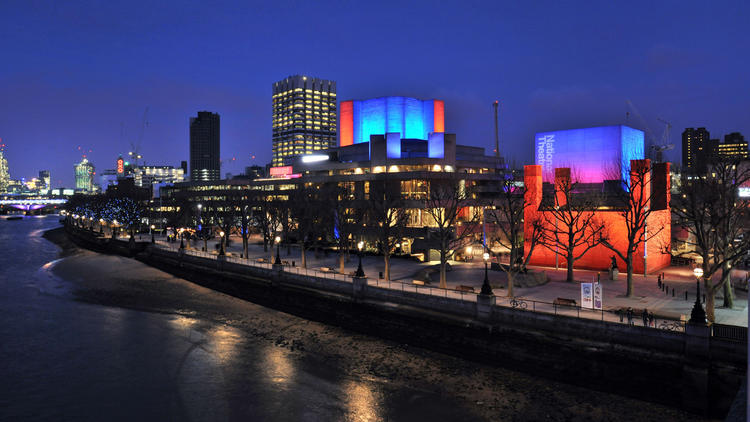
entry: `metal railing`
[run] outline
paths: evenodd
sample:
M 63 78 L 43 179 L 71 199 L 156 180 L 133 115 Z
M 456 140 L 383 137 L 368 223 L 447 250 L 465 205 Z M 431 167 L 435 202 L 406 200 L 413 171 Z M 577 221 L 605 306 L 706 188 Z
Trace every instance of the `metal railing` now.
M 744 327 L 727 325 L 719 324 L 712 324 L 712 336 L 716 338 L 728 340 L 734 342 L 747 343 L 748 328 Z

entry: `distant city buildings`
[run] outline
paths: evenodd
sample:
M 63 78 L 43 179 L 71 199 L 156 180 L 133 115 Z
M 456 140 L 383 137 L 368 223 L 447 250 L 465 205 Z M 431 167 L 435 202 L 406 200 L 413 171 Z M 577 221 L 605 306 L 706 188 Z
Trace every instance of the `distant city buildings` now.
M 88 192 L 94 192 L 94 178 L 95 170 L 94 165 L 89 162 L 87 158 L 83 158 L 82 161 L 74 166 L 75 174 L 75 188 L 77 191 Z
M 10 178 L 7 159 L 4 156 L 3 151 L 0 150 L 0 193 L 3 193 L 7 191 L 10 183 Z
M 185 181 L 185 173 L 182 167 L 176 168 L 172 166 L 140 166 L 133 169 L 133 174 L 135 186 L 140 187 L 151 187 L 156 184 L 164 184 L 179 183 Z
M 740 133 L 736 132 L 725 135 L 723 144 L 717 139 L 710 139 L 710 132 L 701 126 L 700 128 L 686 128 L 682 135 L 682 162 L 684 171 L 691 173 L 704 173 L 711 160 L 717 158 L 725 158 L 748 159 L 748 144 Z
M 295 75 L 274 83 L 272 87 L 273 91 L 273 110 L 272 123 L 273 127 L 272 148 L 272 166 L 280 166 L 291 164 L 296 157 L 335 147 L 337 136 L 337 109 L 336 82 L 317 78 Z
M 218 114 L 206 111 L 201 111 L 194 117 L 190 118 L 190 181 L 212 181 L 220 179 L 220 118 Z
M 39 173 L 39 179 L 43 184 L 43 188 L 48 190 L 51 189 L 51 178 L 50 171 L 48 170 L 40 170 Z

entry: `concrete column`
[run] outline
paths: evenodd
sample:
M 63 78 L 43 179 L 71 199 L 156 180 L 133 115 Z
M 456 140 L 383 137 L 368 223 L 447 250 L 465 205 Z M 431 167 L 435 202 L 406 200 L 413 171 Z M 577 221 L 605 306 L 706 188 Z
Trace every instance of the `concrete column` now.
M 353 277 L 352 281 L 352 297 L 356 300 L 364 298 L 366 296 L 367 282 L 367 278 L 363 277 Z
M 710 351 L 711 325 L 688 323 L 686 327 L 685 340 L 685 352 L 684 356 L 682 380 L 681 384 L 682 388 L 683 404 L 687 409 L 700 414 L 707 415 L 709 411 L 708 389 L 709 381 Z
M 493 295 L 486 295 L 480 294 L 477 295 L 476 314 L 477 319 L 483 321 L 488 321 L 491 319 L 493 306 L 496 304 L 496 297 Z

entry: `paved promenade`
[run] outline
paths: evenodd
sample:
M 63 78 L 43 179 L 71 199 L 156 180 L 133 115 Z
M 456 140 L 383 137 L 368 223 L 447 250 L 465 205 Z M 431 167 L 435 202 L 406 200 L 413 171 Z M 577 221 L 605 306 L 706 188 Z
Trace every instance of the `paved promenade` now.
M 603 305 L 605 310 L 613 310 L 631 307 L 637 310 L 647 309 L 658 317 L 678 320 L 683 316 L 689 316 L 695 297 L 695 280 L 690 267 L 672 267 L 662 270 L 665 274 L 665 282 L 669 289 L 668 294 L 657 286 L 657 275 L 634 275 L 635 298 L 624 297 L 626 288 L 625 275 L 621 273 L 617 281 L 606 280 L 608 274 L 601 272 L 601 279 L 604 292 Z M 551 302 L 558 298 L 571 298 L 580 304 L 580 287 L 578 282 L 589 282 L 596 279 L 597 271 L 575 270 L 576 283 L 565 282 L 566 273 L 563 267 L 557 270 L 553 268 L 532 268 L 536 271 L 545 271 L 549 278 L 549 283 L 532 287 L 515 287 L 514 296 L 530 301 L 525 305 L 530 309 L 535 305 L 532 301 Z M 453 269 L 448 274 L 448 287 L 454 289 L 459 285 L 473 286 L 478 292 L 484 276 L 484 266 L 480 259 L 470 263 L 449 261 Z M 723 302 L 721 293 L 717 295 L 716 323 L 748 326 L 747 293 L 736 288 L 735 308 L 731 309 L 720 308 Z M 411 259 L 391 258 L 391 280 L 410 284 L 420 270 L 437 264 L 437 262 L 421 263 Z M 307 253 L 307 268 L 318 270 L 322 268 L 337 270 L 337 254 L 331 253 L 317 255 L 310 249 Z M 362 260 L 364 270 L 371 282 L 383 286 L 383 280 L 378 281 L 378 274 L 384 270 L 383 257 L 365 255 Z M 500 303 L 507 300 L 507 275 L 501 271 L 489 271 L 489 278 Z M 252 261 L 264 258 L 271 260 L 275 255 L 275 248 L 264 251 L 256 236 L 250 241 L 249 256 Z M 283 244 L 280 250 L 282 260 L 299 267 L 301 261 L 300 248 L 293 244 L 290 255 Z M 233 238 L 227 250 L 229 256 L 239 257 L 242 252 L 241 238 Z M 358 257 L 352 255 L 346 265 L 346 273 L 356 271 Z M 746 277 L 746 270 L 738 270 L 733 273 L 733 279 Z M 190 248 L 200 250 L 203 246 L 203 241 L 190 242 Z M 208 241 L 208 250 L 215 253 L 217 241 Z M 618 316 L 611 314 L 600 315 L 605 320 L 616 320 Z M 448 295 L 469 299 L 471 295 L 462 295 L 454 292 Z M 391 288 L 409 288 L 399 283 L 394 283 Z M 437 287 L 437 273 L 434 273 L 432 286 Z M 158 237 L 159 242 L 172 247 L 176 244 L 168 244 Z M 151 238 L 144 235 L 138 240 L 147 241 Z M 689 299 L 684 299 L 687 290 Z M 676 290 L 673 298 L 672 289 Z

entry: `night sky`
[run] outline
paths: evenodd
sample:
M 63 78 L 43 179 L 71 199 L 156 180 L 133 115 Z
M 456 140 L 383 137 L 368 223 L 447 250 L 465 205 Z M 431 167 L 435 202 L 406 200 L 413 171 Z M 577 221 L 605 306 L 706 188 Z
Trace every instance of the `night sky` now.
M 501 150 L 518 164 L 531 163 L 534 132 L 625 123 L 629 98 L 658 139 L 665 129 L 657 116 L 673 123 L 671 141 L 678 144 L 684 127 L 705 126 L 715 138 L 737 130 L 750 138 L 750 30 L 750 1 L 689 2 L 681 1 L 509 2 L 504 6 L 494 2 L 298 2 L 268 1 L 240 6 L 214 1 L 43 2 L 5 0 L 0 5 L 0 134 L 13 178 L 34 178 L 40 169 L 51 169 L 54 186 L 73 186 L 73 166 L 85 151 L 98 170 L 113 168 L 118 154 L 126 154 L 139 135 L 145 108 L 149 109 L 141 150 L 147 164 L 176 166 L 188 157 L 188 121 L 199 109 L 220 113 L 222 158 L 232 160 L 221 171 L 238 174 L 249 164 L 266 164 L 271 158 L 271 83 L 290 75 L 301 74 L 338 81 L 338 100 L 400 95 L 446 100 L 446 131 L 457 134 L 458 143 L 486 147 L 490 153 L 493 143 L 492 101 L 501 100 Z M 631 112 L 630 125 L 644 130 L 644 124 Z M 680 162 L 679 144 L 667 157 Z

